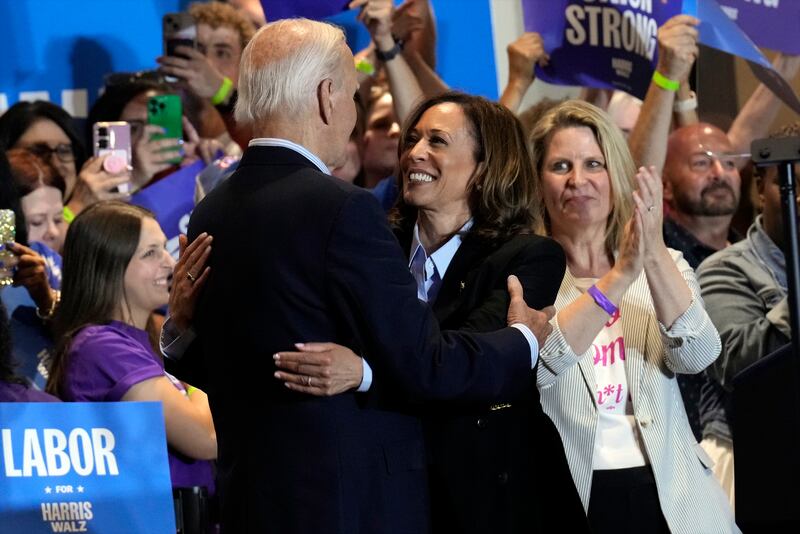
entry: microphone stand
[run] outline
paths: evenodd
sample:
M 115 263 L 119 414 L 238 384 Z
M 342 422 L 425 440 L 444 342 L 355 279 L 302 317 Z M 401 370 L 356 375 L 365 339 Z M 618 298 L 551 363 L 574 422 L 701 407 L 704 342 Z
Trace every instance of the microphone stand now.
M 800 238 L 798 231 L 796 181 L 795 164 L 800 162 L 800 137 L 786 137 L 754 140 L 751 145 L 752 158 L 757 167 L 778 166 L 783 220 L 784 240 L 784 252 L 785 256 L 791 331 L 791 342 L 795 371 L 800 385 L 800 315 L 798 305 L 798 290 L 800 290 Z

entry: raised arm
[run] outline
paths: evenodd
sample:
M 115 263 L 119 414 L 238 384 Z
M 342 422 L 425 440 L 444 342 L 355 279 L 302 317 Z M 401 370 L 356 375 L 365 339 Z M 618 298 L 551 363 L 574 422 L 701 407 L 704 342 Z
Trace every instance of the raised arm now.
M 736 153 L 748 153 L 750 149 L 750 144 L 753 140 L 766 136 L 770 127 L 778 113 L 782 104 L 776 95 L 763 84 L 759 85 L 742 108 L 728 131 L 728 136 Z M 795 77 L 800 69 L 800 55 L 795 56 L 779 53 L 773 62 L 774 69 L 790 82 Z M 742 166 L 748 161 L 744 157 L 739 161 Z
M 397 117 L 401 121 L 408 116 L 413 108 L 423 97 L 422 90 L 417 79 L 402 54 L 395 52 L 396 43 L 391 32 L 391 18 L 393 10 L 392 0 L 355 0 L 349 4 L 351 8 L 359 7 L 363 8 L 358 18 L 365 23 L 372 36 L 377 52 L 395 56 L 383 62 L 388 78 Z
M 507 46 L 507 50 L 509 61 L 509 78 L 499 102 L 510 110 L 516 113 L 525 94 L 534 80 L 534 68 L 536 64 L 546 65 L 549 59 L 548 55 L 545 51 L 541 35 L 535 32 L 526 32 L 516 40 Z
M 684 83 L 698 54 L 697 39 L 698 33 L 696 27 L 699 21 L 693 17 L 686 15 L 677 15 L 666 22 L 658 30 L 658 63 L 655 76 L 662 76 L 660 84 L 654 79 L 650 84 L 638 120 L 629 138 L 629 144 L 636 166 L 655 166 L 658 171 L 662 172 L 666 158 L 667 143 L 676 95 L 676 90 L 664 87 L 676 82 Z

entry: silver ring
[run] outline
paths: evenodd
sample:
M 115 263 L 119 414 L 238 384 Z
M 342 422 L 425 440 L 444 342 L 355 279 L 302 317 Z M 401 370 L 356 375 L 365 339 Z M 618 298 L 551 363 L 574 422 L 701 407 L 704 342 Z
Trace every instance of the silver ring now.
M 654 207 L 656 206 L 652 205 L 647 208 L 648 213 L 649 212 L 651 212 L 656 208 Z
M 186 275 L 189 280 L 193 283 L 196 281 L 196 277 L 189 272 L 187 272 Z

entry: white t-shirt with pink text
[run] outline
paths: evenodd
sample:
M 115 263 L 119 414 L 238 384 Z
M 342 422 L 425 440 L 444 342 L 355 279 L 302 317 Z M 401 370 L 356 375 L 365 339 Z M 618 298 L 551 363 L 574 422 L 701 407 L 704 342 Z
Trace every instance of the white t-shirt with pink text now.
M 598 411 L 598 422 L 595 440 L 593 459 L 593 470 L 620 469 L 643 466 L 647 463 L 643 450 L 643 446 L 635 420 L 625 372 L 625 341 L 622 327 L 621 314 L 619 310 L 606 323 L 596 337 L 592 345 L 594 353 L 593 359 L 596 384 L 595 398 Z M 584 293 L 597 279 L 579 278 L 574 280 L 578 289 Z

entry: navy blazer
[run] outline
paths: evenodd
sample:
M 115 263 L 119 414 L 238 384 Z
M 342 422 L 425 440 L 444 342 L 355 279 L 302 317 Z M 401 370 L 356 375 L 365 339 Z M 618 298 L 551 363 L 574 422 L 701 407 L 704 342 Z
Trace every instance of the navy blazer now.
M 427 406 L 422 413 L 427 448 L 430 458 L 429 473 L 434 532 L 458 532 L 462 534 L 530 534 L 556 532 L 588 532 L 588 523 L 570 473 L 560 436 L 552 422 L 542 411 L 536 381 L 532 379 L 523 394 L 503 398 L 491 403 L 440 403 Z M 503 242 L 488 240 L 470 231 L 464 237 L 446 272 L 433 309 L 441 328 L 474 331 L 492 331 L 505 325 L 509 299 L 506 279 L 512 273 L 521 280 L 527 305 L 539 309 L 552 305 L 565 271 L 565 258 L 561 247 L 551 239 L 534 235 L 517 235 Z M 395 231 L 402 247 L 409 254 L 413 228 L 408 225 Z
M 325 175 L 298 153 L 282 147 L 249 147 L 237 171 L 196 206 L 189 225 L 189 240 L 206 231 L 215 237 L 209 263 L 212 271 L 198 303 L 195 319 L 197 353 L 186 356 L 204 372 L 219 443 L 218 470 L 223 532 L 330 533 L 426 533 L 429 529 L 429 508 L 421 426 L 418 418 L 406 412 L 409 402 L 459 399 L 481 403 L 525 390 L 531 378 L 529 347 L 524 335 L 512 328 L 481 335 L 441 332 L 431 311 L 417 299 L 416 287 L 403 255 L 377 202 L 368 192 Z M 301 341 L 334 341 L 363 354 L 376 374 L 383 377 L 381 389 L 367 394 L 347 393 L 328 398 L 314 398 L 289 391 L 274 375 L 273 354 Z

